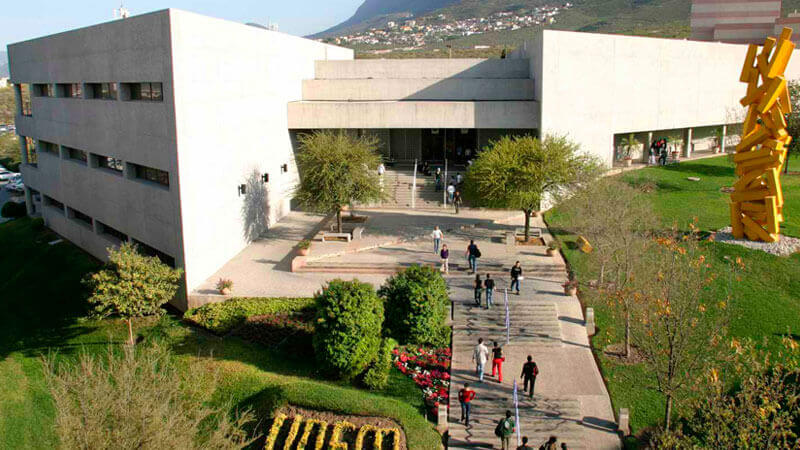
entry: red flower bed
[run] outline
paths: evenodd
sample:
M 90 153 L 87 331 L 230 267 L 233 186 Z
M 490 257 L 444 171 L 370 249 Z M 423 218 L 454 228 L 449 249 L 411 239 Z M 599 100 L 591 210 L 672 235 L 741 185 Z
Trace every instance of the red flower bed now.
M 393 361 L 396 368 L 409 377 L 422 389 L 425 400 L 432 408 L 433 415 L 437 414 L 437 409 L 440 403 L 446 403 L 449 397 L 451 353 L 449 348 L 402 347 L 393 350 Z

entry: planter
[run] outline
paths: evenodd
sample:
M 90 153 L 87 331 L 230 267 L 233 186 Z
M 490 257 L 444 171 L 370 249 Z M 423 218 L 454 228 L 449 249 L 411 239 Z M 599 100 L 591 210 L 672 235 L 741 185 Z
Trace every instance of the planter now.
M 555 253 L 555 249 L 549 248 L 547 248 L 546 251 L 547 256 L 553 256 Z
M 577 288 L 573 287 L 567 287 L 564 289 L 565 295 L 572 296 L 576 295 L 577 292 Z
M 229 295 L 231 291 L 231 289 L 229 288 L 223 288 L 218 290 L 221 295 Z
M 310 248 L 300 248 L 302 249 L 298 249 L 298 254 L 301 256 L 305 256 L 309 255 L 310 251 Z
M 632 159 L 630 158 L 625 158 L 623 161 L 624 166 L 627 167 L 631 167 L 632 165 Z

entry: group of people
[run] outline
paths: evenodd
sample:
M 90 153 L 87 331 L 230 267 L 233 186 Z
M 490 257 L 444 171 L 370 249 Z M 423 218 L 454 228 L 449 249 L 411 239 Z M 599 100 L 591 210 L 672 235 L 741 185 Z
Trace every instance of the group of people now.
M 667 160 L 668 156 L 668 143 L 667 138 L 661 138 L 652 142 L 650 147 L 649 154 L 648 165 L 655 165 L 657 159 L 659 165 L 666 165 Z

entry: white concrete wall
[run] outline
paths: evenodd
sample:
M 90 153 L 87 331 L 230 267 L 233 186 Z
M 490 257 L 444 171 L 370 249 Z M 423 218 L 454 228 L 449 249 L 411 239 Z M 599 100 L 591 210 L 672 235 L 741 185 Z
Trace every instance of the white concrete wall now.
M 536 98 L 541 104 L 541 134 L 565 134 L 580 144 L 583 149 L 612 164 L 614 134 L 720 125 L 731 122 L 731 111 L 741 110 L 738 100 L 745 95 L 745 85 L 738 80 L 747 47 L 743 45 L 545 30 L 533 41 L 526 45 L 534 70 Z M 798 78 L 800 74 L 800 55 L 795 55 L 786 71 L 788 79 Z
M 344 61 L 318 61 L 316 65 L 315 77 L 319 79 L 364 79 L 371 78 L 384 79 L 455 78 L 525 78 L 529 76 L 527 63 L 516 59 L 468 59 L 375 59 Z
M 533 80 L 526 78 L 452 78 L 438 79 L 434 78 L 404 79 L 392 78 L 388 79 L 316 79 L 303 81 L 303 99 L 307 101 L 359 101 L 382 100 L 447 100 L 451 101 L 488 100 L 529 100 L 533 98 Z
M 177 127 L 178 167 L 187 287 L 191 291 L 249 243 L 243 212 L 246 205 L 266 226 L 289 212 L 289 194 L 297 176 L 287 122 L 287 103 L 301 98 L 302 79 L 314 78 L 314 60 L 352 59 L 352 51 L 288 35 L 181 11 L 170 10 Z M 255 182 L 244 196 L 238 195 L 237 186 L 248 183 L 249 175 L 269 173 L 269 184 Z M 265 197 L 263 201 L 253 197 L 254 190 Z M 289 172 L 281 173 L 282 164 L 288 164 Z

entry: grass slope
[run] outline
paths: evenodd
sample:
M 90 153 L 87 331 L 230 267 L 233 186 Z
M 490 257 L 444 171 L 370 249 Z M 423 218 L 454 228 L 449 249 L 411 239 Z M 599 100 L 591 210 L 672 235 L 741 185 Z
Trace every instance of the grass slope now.
M 761 252 L 721 243 L 709 243 L 707 249 L 710 262 L 721 270 L 725 270 L 724 257 L 741 257 L 746 267 L 741 282 L 735 284 L 736 295 L 730 306 L 731 317 L 730 332 L 735 337 L 752 339 L 758 343 L 765 342 L 766 347 L 777 356 L 781 336 L 787 334 L 800 337 L 800 253 L 787 257 L 777 257 Z M 732 165 L 724 156 L 665 167 L 649 168 L 626 173 L 620 176 L 635 185 L 647 179 L 659 187 L 648 195 L 666 228 L 674 222 L 684 228 L 695 217 L 699 217 L 699 226 L 706 230 L 714 230 L 728 225 L 727 195 L 720 192 L 719 188 L 731 185 L 734 179 Z M 635 431 L 660 424 L 663 414 L 663 398 L 645 384 L 648 374 L 643 365 L 623 365 L 602 353 L 605 346 L 622 341 L 623 324 L 615 320 L 608 305 L 591 290 L 583 289 L 581 293 L 582 302 L 595 308 L 598 331 L 592 342 L 615 408 L 626 407 L 631 408 L 631 424 Z M 783 177 L 786 220 L 783 234 L 800 236 L 800 176 Z M 578 280 L 585 281 L 596 279 L 597 271 L 591 257 L 565 245 L 564 253 Z M 546 215 L 552 230 L 562 242 L 574 242 L 576 237 L 563 230 L 567 225 L 566 218 L 556 209 Z M 701 177 L 701 182 L 692 182 L 685 179 L 690 176 Z M 721 279 L 717 288 L 722 296 L 723 288 Z M 792 164 L 800 166 L 795 159 Z
M 85 293 L 80 281 L 86 273 L 97 268 L 99 263 L 67 241 L 51 246 L 47 243 L 57 238 L 51 231 L 34 232 L 29 219 L 20 219 L 0 225 L 1 270 L 4 275 L 0 281 L 0 372 L 0 448 L 52 448 L 59 444 L 54 428 L 55 411 L 42 374 L 40 356 L 54 350 L 61 358 L 72 358 L 78 351 L 98 352 L 123 343 L 126 338 L 125 324 L 119 320 L 79 321 L 87 312 Z M 234 337 L 217 337 L 185 325 L 174 317 L 168 316 L 159 320 L 138 321 L 136 332 L 148 339 L 161 339 L 168 343 L 186 364 L 201 364 L 210 369 L 220 369 L 223 381 L 217 392 L 207 393 L 213 402 L 233 397 L 239 407 L 252 407 L 265 414 L 271 410 L 275 391 L 295 405 L 344 413 L 387 416 L 398 420 L 406 431 L 410 448 L 434 449 L 439 447 L 439 437 L 425 417 L 421 392 L 410 379 L 393 369 L 389 387 L 384 391 L 372 393 L 343 384 L 318 378 L 313 358 L 290 358 Z

